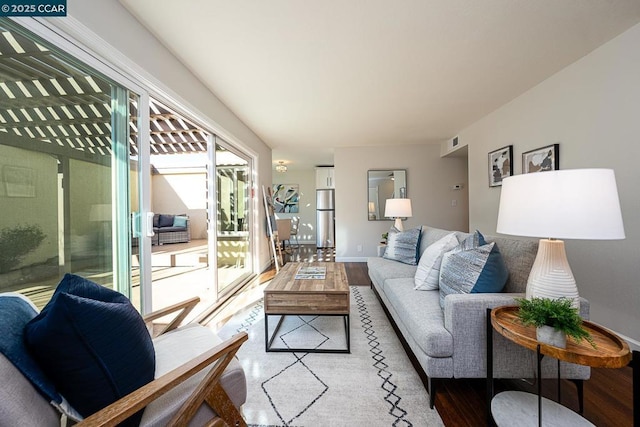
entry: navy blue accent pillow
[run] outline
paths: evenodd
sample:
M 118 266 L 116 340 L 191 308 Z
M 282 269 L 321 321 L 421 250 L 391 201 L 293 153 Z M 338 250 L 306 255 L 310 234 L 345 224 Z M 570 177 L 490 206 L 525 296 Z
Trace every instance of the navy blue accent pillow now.
M 26 324 L 38 314 L 34 307 L 23 297 L 16 294 L 0 294 L 0 325 L 2 325 L 2 333 L 0 337 L 0 352 L 27 378 L 43 397 L 49 402 L 62 403 L 62 398 L 56 390 L 52 381 L 48 378 L 29 352 L 24 342 L 23 331 Z
M 160 214 L 159 219 L 159 227 L 172 227 L 174 222 L 174 215 L 168 215 Z
M 25 328 L 26 344 L 43 370 L 55 384 L 57 389 L 82 416 L 88 416 L 153 380 L 155 371 L 155 353 L 151 338 L 140 315 L 124 295 L 72 274 L 67 274 L 59 284 L 52 298 L 39 315 L 29 322 Z M 141 411 L 121 425 L 138 425 L 142 415 Z

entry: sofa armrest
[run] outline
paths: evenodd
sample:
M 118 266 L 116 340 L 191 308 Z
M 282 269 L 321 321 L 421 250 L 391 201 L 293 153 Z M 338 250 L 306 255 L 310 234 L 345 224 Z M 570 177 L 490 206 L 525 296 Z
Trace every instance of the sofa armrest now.
M 471 340 L 470 344 L 474 341 L 484 350 L 485 343 L 484 339 L 486 327 L 486 308 L 492 308 L 508 305 L 518 305 L 514 298 L 522 298 L 526 295 L 523 293 L 478 293 L 476 294 L 454 294 L 448 295 L 445 299 L 444 318 L 445 316 L 445 328 L 454 336 L 454 340 L 466 337 Z
M 448 295 L 445 299 L 444 317 L 445 327 L 453 336 L 454 377 L 459 378 L 486 377 L 486 309 L 507 305 L 518 305 L 514 298 L 521 298 L 526 295 L 522 293 L 487 293 L 485 294 L 456 294 Z M 527 377 L 527 371 L 531 371 L 532 365 L 526 350 L 509 341 L 494 331 L 494 350 L 496 377 L 509 378 Z M 563 377 L 576 378 L 588 377 L 590 371 L 586 368 L 575 371 L 563 372 Z M 589 312 L 589 302 L 581 297 L 581 314 L 584 318 L 588 318 Z

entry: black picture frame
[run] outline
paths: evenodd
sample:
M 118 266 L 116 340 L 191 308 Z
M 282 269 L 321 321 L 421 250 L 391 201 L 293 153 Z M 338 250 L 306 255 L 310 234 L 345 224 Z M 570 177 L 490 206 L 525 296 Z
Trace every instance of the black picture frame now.
M 487 153 L 488 155 L 489 187 L 496 187 L 502 185 L 502 180 L 513 175 L 513 145 L 509 145 Z
M 525 152 L 522 155 L 522 174 L 559 170 L 559 143 L 549 145 Z

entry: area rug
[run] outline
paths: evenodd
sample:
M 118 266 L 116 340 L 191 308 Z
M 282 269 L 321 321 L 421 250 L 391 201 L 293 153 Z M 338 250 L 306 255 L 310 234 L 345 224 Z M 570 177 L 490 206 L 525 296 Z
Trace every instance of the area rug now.
M 238 357 L 246 373 L 248 385 L 248 397 L 242 411 L 249 426 L 444 426 L 437 411 L 429 409 L 427 392 L 410 362 L 373 292 L 367 287 L 351 286 L 351 317 L 350 322 L 351 354 L 302 353 L 265 353 L 264 317 L 262 301 L 233 317 L 218 333 L 223 340 L 240 331 L 248 331 L 249 339 L 239 350 Z M 286 316 L 273 346 L 324 348 L 344 348 L 346 343 L 344 325 L 341 317 L 310 316 Z M 269 326 L 275 326 L 277 317 L 270 317 Z

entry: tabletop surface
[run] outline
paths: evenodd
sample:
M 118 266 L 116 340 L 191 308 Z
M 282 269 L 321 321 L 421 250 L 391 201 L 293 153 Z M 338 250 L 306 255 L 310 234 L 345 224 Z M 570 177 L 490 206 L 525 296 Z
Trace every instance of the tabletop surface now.
M 505 306 L 494 308 L 491 312 L 491 322 L 496 331 L 510 340 L 524 347 L 535 351 L 540 344 L 540 353 L 564 361 L 594 367 L 617 368 L 627 366 L 632 356 L 628 344 L 614 333 L 603 327 L 592 322 L 583 321 L 583 326 L 591 335 L 596 345 L 596 349 L 585 339 L 578 343 L 572 337 L 567 337 L 567 345 L 565 349 L 560 348 L 538 342 L 536 338 L 536 328 L 532 326 L 524 326 L 517 316 L 518 306 Z

